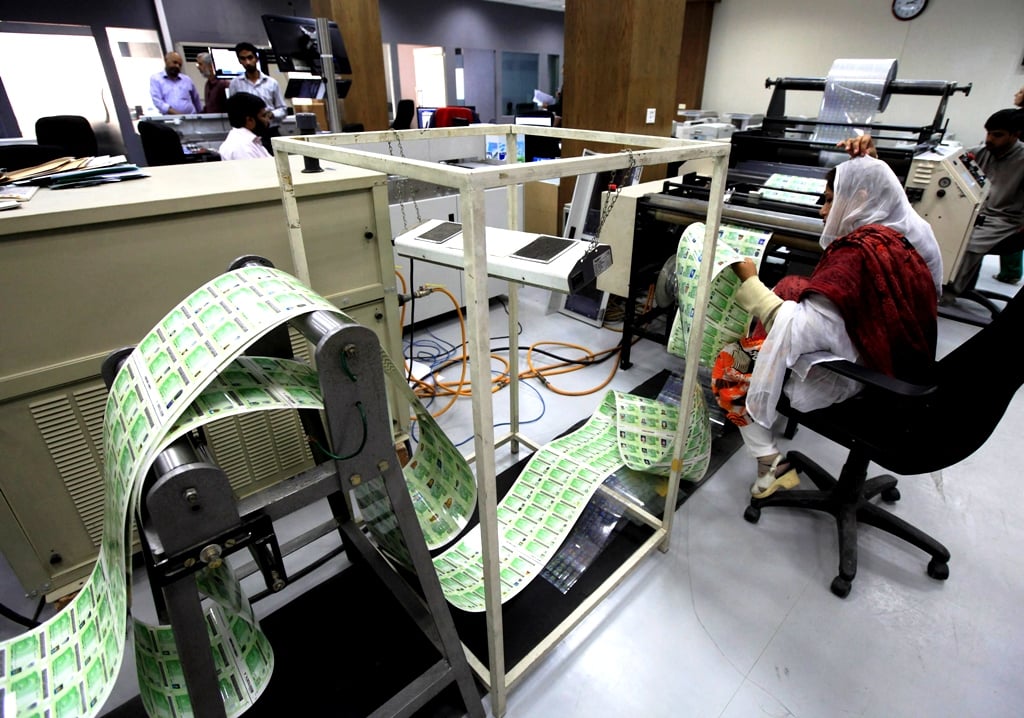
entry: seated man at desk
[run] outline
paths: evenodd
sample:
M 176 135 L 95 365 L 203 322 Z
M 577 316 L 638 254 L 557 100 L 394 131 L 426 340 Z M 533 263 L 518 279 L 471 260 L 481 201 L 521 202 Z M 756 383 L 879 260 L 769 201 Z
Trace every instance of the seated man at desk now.
M 249 93 L 240 92 L 228 98 L 226 104 L 229 124 L 233 127 L 218 150 L 222 160 L 236 160 L 265 158 L 271 156 L 262 143 L 262 138 L 268 131 L 270 112 L 262 98 Z
M 165 55 L 165 69 L 151 76 L 150 81 L 150 93 L 154 106 L 160 114 L 166 115 L 179 114 L 195 114 L 199 112 L 201 107 L 198 91 L 190 78 L 186 75 L 181 74 L 183 63 L 182 56 L 176 52 L 170 52 Z

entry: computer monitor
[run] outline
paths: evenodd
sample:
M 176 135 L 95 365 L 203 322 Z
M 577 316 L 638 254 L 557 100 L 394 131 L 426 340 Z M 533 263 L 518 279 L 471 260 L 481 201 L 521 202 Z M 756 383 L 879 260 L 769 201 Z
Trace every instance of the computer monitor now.
M 290 78 L 284 91 L 284 98 L 289 99 L 296 98 L 323 99 L 326 95 L 325 84 L 321 78 Z M 344 79 L 336 79 L 335 83 L 338 99 L 345 99 L 352 84 L 352 80 Z
M 287 83 L 284 93 L 286 99 L 298 98 L 321 99 L 324 94 L 324 84 L 321 78 L 290 78 Z
M 416 111 L 417 113 L 418 128 L 425 129 L 430 126 L 430 122 L 437 109 L 436 107 L 418 107 Z
M 555 138 L 526 135 L 524 144 L 525 152 L 525 161 L 534 161 L 548 159 L 555 159 L 561 157 L 561 146 L 559 138 Z M 534 110 L 514 115 L 515 125 L 536 126 L 554 126 L 554 114 L 546 110 Z
M 515 115 L 514 120 L 514 124 L 521 125 L 546 126 L 553 126 L 553 117 L 551 113 L 539 114 Z
M 315 19 L 280 15 L 264 14 L 262 18 L 266 33 L 277 60 L 278 69 L 282 72 L 306 72 L 323 76 L 321 55 L 317 32 L 317 24 Z M 330 42 L 335 74 L 351 74 L 352 70 L 341 34 L 336 23 L 329 21 Z
M 218 77 L 233 77 L 240 76 L 245 74 L 245 69 L 239 62 L 236 54 L 233 48 L 220 48 L 210 47 L 209 51 L 211 55 L 216 69 L 216 73 Z

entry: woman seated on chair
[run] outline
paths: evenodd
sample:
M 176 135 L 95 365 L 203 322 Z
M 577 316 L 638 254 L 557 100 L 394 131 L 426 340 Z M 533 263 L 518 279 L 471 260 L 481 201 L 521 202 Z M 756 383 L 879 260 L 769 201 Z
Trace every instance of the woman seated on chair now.
M 757 499 L 796 486 L 800 479 L 779 453 L 772 427 L 777 417 L 776 406 L 783 390 L 794 409 L 808 412 L 848 399 L 861 389 L 860 383 L 812 365 L 816 358 L 843 358 L 905 380 L 923 379 L 934 362 L 937 330 L 937 298 L 941 291 L 943 272 L 940 250 L 930 226 L 914 211 L 899 180 L 885 162 L 866 156 L 856 156 L 829 171 L 821 215 L 826 223 L 819 242 L 825 251 L 810 277 L 787 276 L 771 291 L 758 279 L 756 265 L 749 259 L 730 265 L 742 282 L 735 300 L 760 320 L 763 343 L 756 357 L 743 411 L 732 418 L 757 463 L 757 476 L 750 493 Z M 857 155 L 858 138 L 838 143 L 852 155 Z M 822 351 L 826 356 L 808 357 Z

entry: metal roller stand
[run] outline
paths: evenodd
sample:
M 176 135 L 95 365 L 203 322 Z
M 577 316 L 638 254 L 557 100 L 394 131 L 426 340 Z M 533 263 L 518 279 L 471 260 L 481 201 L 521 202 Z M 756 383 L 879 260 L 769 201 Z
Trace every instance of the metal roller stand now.
M 334 459 L 238 501 L 224 473 L 213 462 L 201 444 L 186 435 L 164 450 L 153 463 L 142 490 L 137 519 L 143 554 L 160 621 L 170 623 L 179 652 L 190 699 L 196 718 L 222 718 L 226 715 L 220 693 L 196 579 L 198 570 L 219 563 L 237 550 L 248 547 L 260 569 L 269 592 L 279 591 L 289 583 L 273 521 L 317 501 L 327 498 L 344 547 L 353 559 L 358 555 L 390 590 L 443 657 L 376 710 L 372 716 L 410 716 L 454 681 L 470 716 L 484 717 L 478 692 L 422 534 L 393 442 L 379 342 L 374 331 L 330 313 L 318 311 L 295 319 L 291 324 L 316 347 L 315 355 L 323 394 L 330 445 L 341 459 Z M 352 518 L 345 498 L 365 479 L 382 479 L 420 587 L 413 587 L 395 571 Z M 113 352 L 103 364 L 102 375 L 108 389 L 131 347 Z M 260 257 L 243 257 L 232 264 L 232 269 L 250 264 L 273 265 Z M 280 335 L 263 340 L 281 348 Z M 307 427 L 322 438 L 323 426 Z M 287 325 L 280 328 L 287 340 Z

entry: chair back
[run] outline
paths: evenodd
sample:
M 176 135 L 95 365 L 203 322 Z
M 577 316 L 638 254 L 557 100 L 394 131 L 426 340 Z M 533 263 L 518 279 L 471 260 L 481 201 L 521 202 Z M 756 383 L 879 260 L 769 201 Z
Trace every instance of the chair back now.
M 401 99 L 397 105 L 394 119 L 391 125 L 391 129 L 399 130 L 410 129 L 415 115 L 415 105 L 413 100 L 409 99 Z
M 187 160 L 181 142 L 181 138 L 173 128 L 161 122 L 143 120 L 138 123 L 138 130 L 148 166 L 158 166 L 184 164 Z
M 961 460 L 981 446 L 999 423 L 1010 401 L 1024 382 L 1024 363 L 1019 360 L 1014 349 L 1024 330 L 1024 290 L 1019 290 L 1000 312 L 985 326 L 938 362 L 937 382 L 939 391 L 936 401 L 948 419 L 946 426 L 936 428 L 935 442 L 952 445 L 937 447 L 937 453 Z M 960 456 L 965 449 L 975 447 Z
M 439 107 L 432 116 L 430 126 L 436 128 L 462 126 L 466 126 L 473 121 L 473 112 L 469 107 L 455 106 Z
M 62 147 L 50 145 L 26 144 L 0 146 L 0 168 L 12 171 L 32 167 L 57 158 L 66 156 Z
M 64 155 L 71 156 L 78 158 L 96 156 L 98 152 L 98 145 L 95 133 L 90 123 L 85 117 L 76 115 L 58 115 L 38 118 L 35 124 L 36 142 L 41 145 L 53 145 L 61 147 Z
M 923 397 L 911 398 L 898 397 L 869 387 L 853 398 L 826 408 L 805 413 L 793 410 L 783 396 L 779 406 L 780 412 L 816 432 L 840 444 L 860 451 L 882 467 L 901 475 L 931 473 L 965 460 L 984 444 L 1000 422 L 1011 400 L 1024 382 L 1024 364 L 1018 361 L 1012 348 L 1024 329 L 1024 291 L 1020 291 L 992 321 L 935 364 L 934 391 Z

